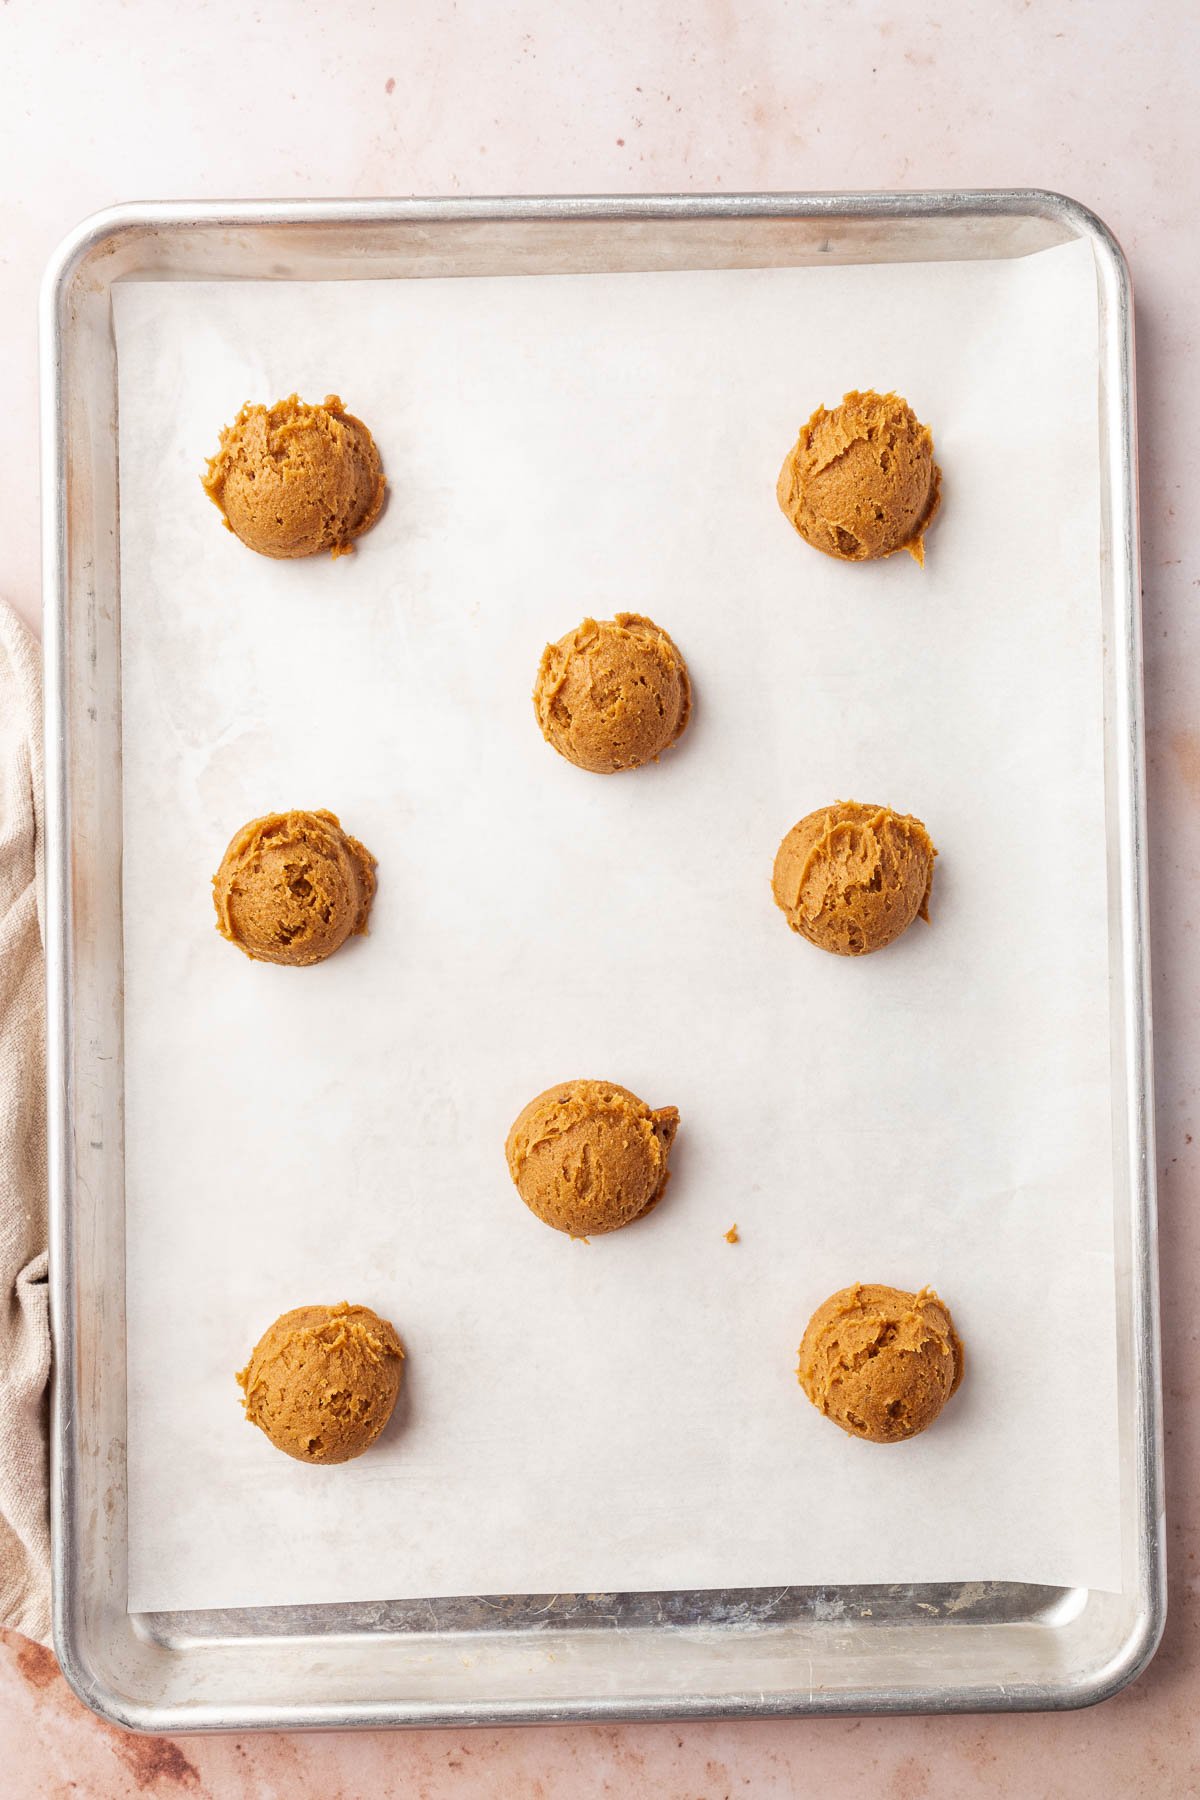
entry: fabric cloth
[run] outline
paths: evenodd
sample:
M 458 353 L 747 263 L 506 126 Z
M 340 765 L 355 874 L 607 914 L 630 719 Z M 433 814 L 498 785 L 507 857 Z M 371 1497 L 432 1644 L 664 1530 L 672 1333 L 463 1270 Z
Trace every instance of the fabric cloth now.
M 44 1057 L 43 811 L 41 662 L 36 644 L 16 614 L 0 600 L 0 1623 L 46 1643 L 50 1633 L 47 1394 L 50 1364 L 48 1304 Z

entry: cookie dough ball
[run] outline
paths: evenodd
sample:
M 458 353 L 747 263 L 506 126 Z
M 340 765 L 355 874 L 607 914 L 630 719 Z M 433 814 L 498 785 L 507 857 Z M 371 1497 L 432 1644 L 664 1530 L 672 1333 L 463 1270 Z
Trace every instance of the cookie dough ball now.
M 544 1222 L 576 1238 L 617 1230 L 648 1213 L 659 1202 L 668 1181 L 668 1157 L 680 1119 L 676 1107 L 654 1110 L 626 1088 L 610 1082 L 573 1079 L 541 1093 L 522 1110 L 507 1136 L 506 1155 L 511 1176 L 527 1206 Z
M 404 1351 L 394 1327 L 367 1307 L 343 1302 L 333 1306 L 306 1306 L 287 1312 L 267 1329 L 236 1378 L 243 1391 L 245 1415 L 282 1452 L 306 1463 L 335 1464 L 356 1458 L 376 1441 L 393 1413 L 402 1380 Z
M 296 558 L 328 551 L 335 557 L 353 550 L 353 541 L 376 521 L 383 505 L 385 481 L 373 436 L 361 420 L 345 412 L 337 395 L 328 395 L 321 405 L 309 405 L 294 394 L 271 407 L 246 403 L 232 424 L 221 431 L 219 452 L 209 462 L 201 484 L 222 513 L 226 526 L 251 549 L 273 558 Z
M 375 860 L 360 842 L 343 831 L 332 811 L 272 813 L 243 825 L 230 842 L 212 883 L 219 932 L 252 959 L 294 966 L 309 966 L 330 956 L 352 935 L 365 933 L 376 885 Z
M 659 757 L 685 730 L 691 711 L 691 689 L 686 663 L 668 634 L 650 620 L 634 613 L 618 613 L 612 621 L 584 620 L 580 626 L 544 650 L 533 695 L 537 718 L 545 738 L 565 759 L 591 772 L 608 773 L 640 766 Z
M 920 564 L 924 562 L 924 535 L 939 506 L 941 473 L 933 458 L 932 437 L 900 395 L 852 391 L 831 411 L 819 407 L 801 430 L 796 444 L 786 457 L 776 486 L 779 505 L 799 534 L 816 549 L 836 558 L 855 561 L 882 558 L 906 548 Z
M 914 817 L 898 814 L 886 807 L 839 802 L 803 817 L 785 836 L 775 857 L 772 892 L 791 929 L 827 951 L 855 957 L 891 944 L 918 915 L 927 921 L 935 850 L 924 825 Z
M 806 1328 L 799 1351 L 798 1379 L 811 1403 L 847 1433 L 880 1444 L 912 1438 L 932 1424 L 963 1378 L 963 1350 L 948 1309 L 931 1288 L 915 1294 L 884 1285 L 858 1284 L 835 1293 L 816 1310 Z

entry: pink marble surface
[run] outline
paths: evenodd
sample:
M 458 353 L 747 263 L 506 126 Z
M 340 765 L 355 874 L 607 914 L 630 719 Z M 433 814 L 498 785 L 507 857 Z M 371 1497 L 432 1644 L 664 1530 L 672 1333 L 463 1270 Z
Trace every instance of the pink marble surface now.
M 422 3 L 195 0 L 4 0 L 0 8 L 0 325 L 9 427 L 0 439 L 1 586 L 31 621 L 38 619 L 35 304 L 40 271 L 63 232 L 92 209 L 132 198 L 1037 185 L 1069 191 L 1112 224 L 1130 257 L 1137 287 L 1162 1238 L 1171 1611 L 1162 1652 L 1139 1684 L 1097 1710 L 1053 1718 L 1014 1717 L 198 1740 L 134 1740 L 97 1722 L 70 1696 L 49 1653 L 10 1634 L 0 1644 L 0 1790 L 6 1795 L 358 1796 L 657 1795 L 665 1800 L 858 1792 L 864 1784 L 884 1800 L 990 1795 L 1079 1797 L 1200 1794 L 1200 1609 L 1195 1592 L 1200 1452 L 1194 1397 L 1200 1369 L 1192 1280 L 1200 1259 L 1200 1109 L 1197 1105 L 1200 827 L 1200 435 L 1200 366 L 1194 338 L 1200 275 L 1200 115 L 1191 71 L 1200 64 L 1200 14 L 1185 0 L 886 4 L 863 0 L 695 0 L 689 9 L 654 0 Z

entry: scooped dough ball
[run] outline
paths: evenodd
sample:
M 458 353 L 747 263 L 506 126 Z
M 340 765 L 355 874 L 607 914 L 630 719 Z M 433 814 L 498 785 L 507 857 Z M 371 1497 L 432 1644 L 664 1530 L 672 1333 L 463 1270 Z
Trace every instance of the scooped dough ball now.
M 785 458 L 777 486 L 778 503 L 799 534 L 819 551 L 844 560 L 875 560 L 906 548 L 920 564 L 924 562 L 924 535 L 940 505 L 940 471 L 934 461 L 932 437 L 900 395 L 851 391 L 832 412 L 819 407 L 799 433 L 797 443 Z
M 507 1136 L 506 1153 L 510 1173 L 525 1204 L 544 1222 L 577 1238 L 613 1231 L 647 1214 L 660 1200 L 668 1180 L 668 1157 L 680 1119 L 676 1107 L 654 1110 L 626 1088 L 610 1082 L 573 1079 L 541 1093 L 522 1110 Z
M 394 1327 L 367 1307 L 343 1302 L 333 1306 L 312 1305 L 289 1311 L 273 1322 L 256 1345 L 245 1368 L 237 1373 L 247 1419 L 260 1428 L 278 1449 L 304 1463 L 329 1464 L 345 1462 L 363 1453 L 376 1441 L 393 1413 L 402 1380 L 404 1351 Z
M 692 693 L 686 663 L 669 635 L 649 619 L 633 613 L 618 613 L 612 621 L 584 620 L 580 626 L 543 651 L 533 697 L 537 717 L 545 739 L 569 761 L 591 772 L 608 773 L 637 767 L 655 759 L 679 738 L 689 721 Z
M 825 950 L 842 955 L 860 956 L 892 943 L 918 915 L 927 921 L 935 850 L 924 825 L 914 817 L 898 814 L 886 807 L 839 802 L 803 817 L 785 836 L 776 855 L 773 876 L 773 895 L 792 929 Z
M 826 1416 L 848 1433 L 881 1444 L 913 1437 L 931 1425 L 963 1379 L 963 1350 L 948 1309 L 931 1288 L 915 1294 L 884 1285 L 856 1284 L 832 1295 L 813 1313 L 799 1349 L 798 1379 L 809 1399 Z
M 300 558 L 328 550 L 336 557 L 353 549 L 352 541 L 375 523 L 383 505 L 385 481 L 373 436 L 361 420 L 345 412 L 337 395 L 328 395 L 321 405 L 309 405 L 294 394 L 270 407 L 248 403 L 220 436 L 220 450 L 210 461 L 201 482 L 231 530 L 250 548 L 272 558 Z
M 365 933 L 376 885 L 375 860 L 360 842 L 343 831 L 332 811 L 272 813 L 243 825 L 230 842 L 212 883 L 219 932 L 252 959 L 294 966 L 312 965 L 330 956 L 352 935 Z

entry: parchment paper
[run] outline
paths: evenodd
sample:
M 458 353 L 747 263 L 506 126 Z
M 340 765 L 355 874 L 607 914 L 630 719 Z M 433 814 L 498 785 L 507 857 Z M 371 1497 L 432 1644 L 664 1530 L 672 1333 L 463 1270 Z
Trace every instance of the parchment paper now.
M 1088 247 L 1008 263 L 392 283 L 147 285 L 118 287 L 124 707 L 130 1607 L 144 1609 L 465 1594 L 988 1578 L 1119 1586 L 1094 280 Z M 272 564 L 226 534 L 197 477 L 238 405 L 336 390 L 374 429 L 392 488 L 384 519 L 351 559 Z M 806 548 L 776 511 L 776 471 L 803 418 L 853 385 L 898 388 L 933 427 L 946 485 L 926 565 L 839 566 Z M 668 1199 L 644 1224 L 587 1246 L 547 1230 L 518 1201 L 502 1156 L 506 1127 L 531 1094 L 574 1074 L 612 1078 L 683 1115 Z M 347 1297 L 394 1319 L 410 1351 L 398 1418 L 372 1454 L 330 1471 L 289 1462 L 244 1422 L 232 1373 L 278 1312 Z M 966 1341 L 967 1379 L 934 1430 L 900 1448 L 865 1446 L 821 1419 L 796 1385 L 796 1345 L 813 1306 L 856 1278 L 940 1289 Z M 310 971 L 252 965 L 216 935 L 208 883 L 230 835 L 248 817 L 289 806 L 333 808 L 380 860 L 371 936 Z M 694 725 L 661 766 L 606 780 L 574 770 L 542 743 L 528 699 L 541 647 L 578 619 L 643 609 L 673 632 L 696 682 Z M 939 849 L 931 923 L 860 963 L 825 956 L 788 933 L 768 888 L 777 840 L 799 816 L 838 796 L 885 802 L 923 817 Z

